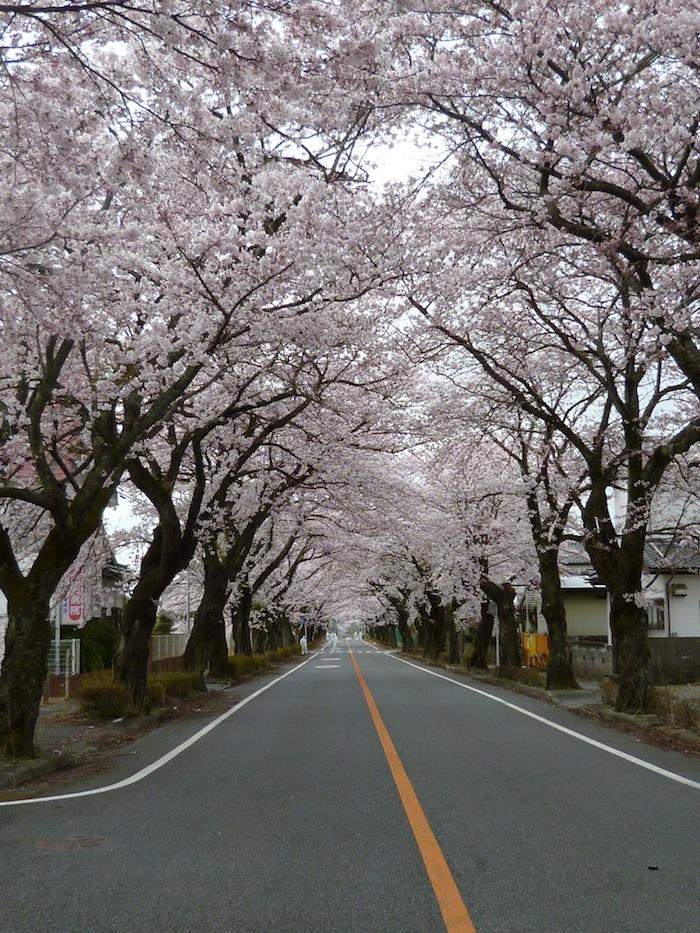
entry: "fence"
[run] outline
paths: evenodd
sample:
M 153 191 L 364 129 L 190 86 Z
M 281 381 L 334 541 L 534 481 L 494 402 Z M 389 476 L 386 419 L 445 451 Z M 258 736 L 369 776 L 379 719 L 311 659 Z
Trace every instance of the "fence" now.
M 581 675 L 603 678 L 612 674 L 613 668 L 612 647 L 605 644 L 569 637 L 569 643 L 575 672 Z
M 52 643 L 49 658 L 49 674 L 44 689 L 44 698 L 62 696 L 69 697 L 73 690 L 80 685 L 80 650 L 81 644 L 79 639 L 64 639 Z
M 167 635 L 157 635 L 152 637 L 151 642 L 152 646 L 151 655 L 153 661 L 158 661 L 170 658 L 181 657 L 184 653 L 189 636 L 186 634 L 169 634 Z
M 63 639 L 58 642 L 53 642 L 51 647 L 49 661 L 49 670 L 51 674 L 73 676 L 80 673 L 80 650 L 81 644 L 79 639 Z
M 149 662 L 149 669 L 155 672 L 181 670 L 181 659 L 185 651 L 189 636 L 186 634 L 152 635 Z

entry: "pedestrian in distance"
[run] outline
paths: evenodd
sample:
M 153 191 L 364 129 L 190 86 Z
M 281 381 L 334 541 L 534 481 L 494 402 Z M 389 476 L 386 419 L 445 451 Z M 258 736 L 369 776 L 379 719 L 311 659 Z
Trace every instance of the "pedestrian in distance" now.
M 302 655 L 306 655 L 308 652 L 308 644 L 306 635 L 305 634 L 301 636 L 299 643 Z

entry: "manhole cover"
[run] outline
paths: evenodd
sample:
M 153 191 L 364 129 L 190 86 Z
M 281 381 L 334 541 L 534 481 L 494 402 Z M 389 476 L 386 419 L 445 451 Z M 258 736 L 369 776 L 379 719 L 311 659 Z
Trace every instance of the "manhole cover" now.
M 106 837 L 92 836 L 73 836 L 57 840 L 45 840 L 37 843 L 37 847 L 41 849 L 52 850 L 73 850 L 97 847 L 107 844 L 108 840 Z

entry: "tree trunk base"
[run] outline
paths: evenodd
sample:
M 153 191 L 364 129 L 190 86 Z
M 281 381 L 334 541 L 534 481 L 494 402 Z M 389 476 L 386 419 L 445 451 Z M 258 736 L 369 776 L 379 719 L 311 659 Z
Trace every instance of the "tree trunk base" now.
M 580 689 L 570 662 L 565 661 L 558 663 L 552 660 L 550 655 L 550 661 L 547 666 L 546 673 L 546 690 L 573 689 Z

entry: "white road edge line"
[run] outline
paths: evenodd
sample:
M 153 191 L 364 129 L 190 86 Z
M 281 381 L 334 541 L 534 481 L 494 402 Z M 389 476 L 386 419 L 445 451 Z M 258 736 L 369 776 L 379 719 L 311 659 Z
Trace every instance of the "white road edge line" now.
M 614 748 L 547 719 L 546 718 L 487 692 L 416 664 L 393 654 L 385 653 L 389 657 L 425 673 L 443 680 L 487 698 L 521 714 L 544 724 L 556 730 L 615 756 L 681 784 L 700 790 L 700 783 Z
M 251 701 L 316 658 L 319 652 L 311 655 L 307 660 L 302 662 L 257 690 L 212 721 L 189 738 L 158 759 L 129 777 L 112 784 L 86 790 L 64 794 L 32 798 L 24 798 L 8 801 L 0 801 L 0 807 L 34 804 L 79 798 L 101 794 L 120 789 L 139 782 L 171 761 L 206 735 L 228 718 L 238 712 Z

